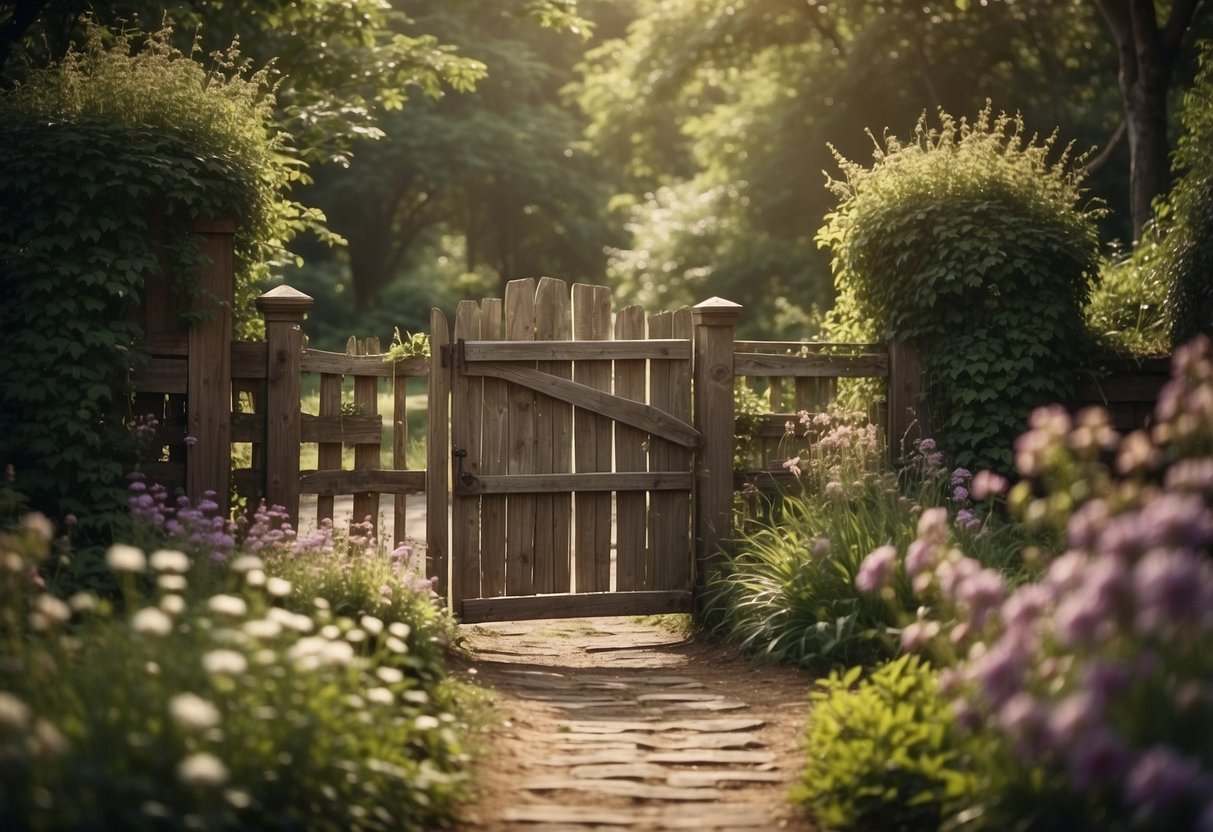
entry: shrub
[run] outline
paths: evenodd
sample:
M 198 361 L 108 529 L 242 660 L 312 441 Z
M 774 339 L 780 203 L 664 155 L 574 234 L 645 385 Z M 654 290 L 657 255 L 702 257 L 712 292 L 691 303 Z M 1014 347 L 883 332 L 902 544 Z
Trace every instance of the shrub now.
M 953 723 L 948 703 L 937 691 L 934 669 L 917 657 L 907 655 L 888 662 L 860 681 L 861 668 L 832 673 L 810 694 L 813 704 L 806 729 L 807 767 L 793 798 L 804 804 L 822 827 L 839 830 L 886 830 L 890 832 L 934 832 L 939 829 L 946 808 L 970 793 L 975 783 L 963 737 Z
M 186 313 L 200 315 L 210 306 L 196 295 L 199 253 L 186 228 L 193 219 L 231 216 L 237 218 L 237 310 L 248 309 L 247 300 L 305 214 L 281 194 L 297 173 L 289 144 L 271 127 L 272 101 L 265 73 L 249 74 L 234 52 L 215 56 L 209 69 L 170 48 L 166 31 L 139 42 L 124 34 L 107 46 L 101 28 L 92 27 L 86 42 L 56 65 L 33 73 L 26 83 L 0 94 L 0 253 L 0 406 L 0 464 L 15 467 L 21 488 L 35 507 L 58 519 L 71 512 L 79 518 L 76 540 L 108 541 L 124 512 L 121 476 L 132 467 L 139 445 L 127 426 L 133 421 L 127 397 L 130 371 L 140 363 L 141 332 L 133 318 L 148 283 L 168 280 Z
M 1178 178 L 1168 198 L 1167 232 L 1163 244 L 1163 264 L 1168 284 L 1167 309 L 1171 324 L 1171 336 L 1175 344 L 1182 344 L 1198 333 L 1213 333 L 1213 245 L 1213 162 L 1209 158 L 1208 147 L 1213 138 L 1213 43 L 1206 42 L 1202 49 L 1198 74 L 1193 85 L 1185 95 L 1180 117 L 1183 128 L 1174 157 Z
M 1169 321 L 1165 309 L 1167 283 L 1163 275 L 1160 233 L 1157 223 L 1150 223 L 1141 239 L 1128 255 L 1105 261 L 1085 313 L 1088 327 L 1097 340 L 1113 350 L 1141 356 L 1166 354 L 1170 351 Z
M 943 517 L 923 528 L 904 560 L 926 612 L 908 647 L 924 647 L 956 663 L 941 679 L 941 691 L 953 698 L 956 716 L 988 749 L 992 760 L 1009 759 L 1013 765 L 993 765 L 973 805 L 955 807 L 967 827 L 995 830 L 1013 828 L 1168 832 L 1204 828 L 1213 818 L 1213 654 L 1206 648 L 1213 626 L 1213 384 L 1213 344 L 1203 337 L 1175 352 L 1174 376 L 1161 393 L 1152 429 L 1119 437 L 1101 409 L 1073 417 L 1057 406 L 1036 411 L 1031 428 L 1016 444 L 1017 467 L 1024 479 L 1011 490 L 1008 502 L 1028 526 L 1055 531 L 1066 544 L 1063 555 L 1040 558 L 1038 579 L 1013 588 L 943 541 Z
M 169 549 L 146 554 L 128 545 L 114 545 L 106 557 L 124 588 L 124 613 L 83 592 L 66 603 L 40 590 L 30 575 L 46 553 L 46 521 L 27 521 L 24 533 L 0 536 L 0 782 L 0 824 L 9 829 L 429 829 L 449 826 L 466 785 L 460 704 L 433 651 L 418 657 L 409 642 L 432 626 L 416 619 L 338 614 L 342 601 L 308 597 L 305 605 L 290 582 L 264 571 L 258 557 L 238 554 L 229 570 Z M 149 597 L 137 590 L 148 582 L 155 587 Z
M 1053 160 L 1055 140 L 1027 138 L 1020 120 L 992 115 L 988 106 L 972 123 L 941 113 L 937 130 L 921 119 L 910 143 L 887 134 L 869 170 L 836 154 L 844 178 L 830 183 L 840 202 L 818 233 L 818 244 L 831 250 L 840 303 L 832 324 L 855 336 L 904 339 L 925 355 L 933 429 L 955 461 L 968 468 L 1010 467 L 1009 445 L 1035 404 L 1064 399 L 1075 380 L 1085 346 L 1082 310 L 1099 265 L 1094 210 L 1082 207 L 1081 174 L 1071 171 L 1066 151 Z

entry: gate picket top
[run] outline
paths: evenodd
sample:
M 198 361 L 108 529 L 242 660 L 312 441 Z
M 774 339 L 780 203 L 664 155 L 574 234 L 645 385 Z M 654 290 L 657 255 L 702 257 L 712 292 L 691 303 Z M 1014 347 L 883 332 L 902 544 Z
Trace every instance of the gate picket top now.
M 544 278 L 510 281 L 503 298 L 461 302 L 442 362 L 450 380 L 451 523 L 449 600 L 456 615 L 465 622 L 508 619 L 688 611 L 691 604 L 693 453 L 702 439 L 691 422 L 691 310 L 647 316 L 639 306 L 620 310 L 613 319 L 608 288 Z

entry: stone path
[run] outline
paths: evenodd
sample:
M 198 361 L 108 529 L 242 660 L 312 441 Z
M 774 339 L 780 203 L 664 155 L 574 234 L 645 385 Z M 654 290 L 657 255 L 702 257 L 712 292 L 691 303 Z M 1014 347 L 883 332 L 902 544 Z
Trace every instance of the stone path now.
M 796 782 L 804 759 L 799 743 L 807 707 L 808 677 L 786 669 L 756 667 L 724 648 L 702 644 L 663 628 L 626 619 L 599 619 L 466 626 L 460 628 L 473 657 L 468 669 L 497 693 L 495 707 L 506 719 L 495 729 L 480 774 L 485 793 L 468 814 L 468 829 L 498 832 L 560 832 L 564 830 L 807 830 L 811 828 L 786 796 Z

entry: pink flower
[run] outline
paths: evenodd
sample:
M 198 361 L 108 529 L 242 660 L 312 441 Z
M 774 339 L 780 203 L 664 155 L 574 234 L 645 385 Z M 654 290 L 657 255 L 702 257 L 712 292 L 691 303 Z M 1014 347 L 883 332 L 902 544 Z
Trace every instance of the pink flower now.
M 867 593 L 874 592 L 888 583 L 896 563 L 897 549 L 891 545 L 885 545 L 875 550 L 865 558 L 855 580 L 855 584 L 860 591 Z

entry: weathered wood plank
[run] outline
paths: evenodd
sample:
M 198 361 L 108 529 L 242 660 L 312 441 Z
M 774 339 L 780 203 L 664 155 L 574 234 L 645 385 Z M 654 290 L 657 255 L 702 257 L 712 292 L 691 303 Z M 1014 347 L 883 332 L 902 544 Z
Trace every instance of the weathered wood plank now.
M 534 591 L 541 593 L 566 592 L 570 591 L 569 536 L 572 507 L 570 494 L 547 493 L 537 498 L 534 579 Z M 571 470 L 572 407 L 564 402 L 541 395 L 536 397 L 537 473 L 566 473 Z M 539 279 L 536 294 L 535 343 L 559 339 L 566 342 L 570 334 L 568 285 L 559 280 L 546 277 Z M 567 361 L 540 362 L 537 369 L 554 377 L 567 379 L 571 377 L 572 365 Z
M 256 304 L 266 321 L 267 352 L 268 358 L 265 421 L 266 428 L 264 458 L 267 503 L 284 506 L 294 523 L 298 520 L 299 498 L 298 484 L 300 431 L 301 420 L 299 390 L 299 371 L 302 349 L 299 323 L 313 302 L 310 297 L 287 286 L 279 286 L 257 298 Z
M 606 360 L 643 359 L 688 360 L 692 351 L 688 339 L 647 339 L 613 340 L 601 345 L 580 340 L 555 339 L 544 341 L 491 343 L 486 341 L 464 343 L 463 354 L 466 361 L 473 362 L 568 360 Z
M 392 467 L 397 471 L 404 471 L 408 470 L 407 455 L 409 415 L 407 405 L 407 376 L 399 375 L 392 380 L 393 404 Z M 393 495 L 393 543 L 389 551 L 404 543 L 407 533 L 407 498 L 404 493 L 398 492 Z
M 574 563 L 574 588 L 579 592 L 608 591 L 610 584 L 611 495 L 601 493 L 579 492 L 575 496 Z M 612 460 L 611 420 L 579 406 L 574 413 L 574 469 L 581 474 L 611 472 Z M 605 348 L 610 335 L 611 297 L 608 287 L 575 283 L 572 291 L 573 321 L 573 337 L 592 348 Z M 579 360 L 574 363 L 574 380 L 590 388 L 610 392 L 610 363 L 593 360 Z
M 658 555 L 663 583 L 654 588 L 688 591 L 692 586 L 693 554 L 692 535 L 692 495 L 660 495 L 666 502 L 663 508 L 669 535 Z M 669 382 L 671 415 L 688 423 L 692 423 L 692 365 L 689 359 L 671 363 Z M 692 313 L 690 307 L 682 307 L 672 315 L 672 333 L 675 338 L 690 340 L 693 333 Z M 693 455 L 686 447 L 670 446 L 668 461 L 672 470 L 691 471 L 693 467 Z
M 301 371 L 310 372 L 389 378 L 402 376 L 413 377 L 423 377 L 429 375 L 429 361 L 424 358 L 410 358 L 395 362 L 384 361 L 377 345 L 372 352 L 352 353 L 342 354 L 308 348 L 301 359 Z
M 188 360 L 184 358 L 159 358 L 153 357 L 143 366 L 137 369 L 132 379 L 136 392 L 151 392 L 184 395 L 188 392 Z
M 233 293 L 234 255 L 232 231 L 225 227 L 221 230 L 213 229 L 201 230 L 195 234 L 201 256 L 198 272 L 199 290 L 195 297 L 196 313 L 204 313 L 188 326 L 189 356 L 187 380 L 187 421 L 189 433 L 197 443 L 187 448 L 186 491 L 197 502 L 208 491 L 220 507 L 220 514 L 226 516 L 230 501 L 231 385 L 232 301 Z M 297 355 L 289 360 L 294 368 Z M 293 517 L 297 520 L 297 504 Z M 297 390 L 298 378 L 293 382 Z
M 470 496 L 475 494 L 486 495 L 511 494 L 545 494 L 565 492 L 654 491 L 688 491 L 692 488 L 693 476 L 690 471 L 654 471 L 650 472 L 620 472 L 514 475 L 494 476 L 484 475 L 467 485 L 456 484 L 456 492 Z
M 469 599 L 464 602 L 461 620 L 466 623 L 507 620 L 541 619 L 580 616 L 606 616 L 660 614 L 691 611 L 691 593 L 679 591 L 638 591 L 524 596 L 510 596 L 488 599 Z
M 630 400 L 569 380 L 543 373 L 535 369 L 518 367 L 511 364 L 479 364 L 467 366 L 467 374 L 477 376 L 490 376 L 504 379 L 516 385 L 521 385 L 577 406 L 590 409 L 611 419 L 647 433 L 652 433 L 689 448 L 696 448 L 700 441 L 698 432 L 691 426 L 642 402 Z
M 354 376 L 354 404 L 360 415 L 378 419 L 378 376 Z M 372 491 L 354 492 L 351 523 L 369 521 L 378 536 L 379 513 L 379 494 Z M 373 441 L 354 444 L 354 466 L 356 470 L 381 469 L 381 445 L 378 437 Z M 372 355 L 379 353 L 379 338 L 369 338 L 361 342 L 351 338 L 347 349 L 351 354 Z
M 332 495 L 363 493 L 367 492 L 397 494 L 416 494 L 426 491 L 426 471 L 367 469 L 350 471 L 332 470 L 300 471 L 300 490 L 304 493 L 314 493 L 331 500 Z
M 426 554 L 427 576 L 439 578 L 434 589 L 440 597 L 447 598 L 449 586 L 449 485 L 450 443 L 449 420 L 450 370 L 442 365 L 443 352 L 450 342 L 448 323 L 440 310 L 432 309 L 430 315 L 431 365 L 428 382 L 428 410 L 426 474 L 427 478 L 426 501 L 427 516 L 426 531 Z
M 231 346 L 231 358 L 232 362 L 231 371 L 232 379 L 249 379 L 260 380 L 266 378 L 266 370 L 267 352 L 265 342 L 250 342 L 232 341 Z
M 616 589 L 623 591 L 649 589 L 647 569 L 647 493 L 624 492 L 616 494 Z M 645 433 L 627 424 L 617 422 L 615 426 L 615 463 L 617 471 L 644 471 L 647 466 Z M 614 363 L 614 391 L 617 398 L 643 402 L 646 398 L 646 366 L 644 361 L 621 360 Z M 617 312 L 615 324 L 615 339 L 640 339 L 645 337 L 645 312 L 640 306 L 629 306 Z
M 480 517 L 478 497 L 464 497 L 455 493 L 452 514 L 452 541 L 451 594 L 455 611 L 460 612 L 465 599 L 479 597 L 481 587 L 480 556 Z M 451 415 L 452 475 L 457 479 L 460 471 L 473 475 L 478 475 L 480 462 L 482 386 L 480 380 L 456 371 L 451 384 L 452 411 Z M 462 301 L 457 305 L 454 338 L 480 338 L 480 305 L 473 301 Z
M 319 418 L 324 420 L 341 418 L 341 394 L 342 376 L 330 374 L 321 374 L 319 385 Z M 339 470 L 342 466 L 342 444 L 340 440 L 324 441 L 316 439 L 319 443 L 318 448 L 317 467 L 321 470 Z M 334 513 L 334 502 L 333 495 L 320 495 L 317 501 L 317 521 L 327 519 L 332 521 Z M 301 427 L 301 438 L 307 436 L 309 431 Z M 308 414 L 304 414 L 304 423 L 308 422 Z M 309 441 L 305 438 L 301 441 Z
M 506 594 L 513 596 L 530 595 L 534 590 L 534 576 L 536 501 L 531 495 L 514 495 L 509 498 L 506 558 Z M 534 474 L 537 457 L 535 395 L 530 387 L 514 385 L 509 392 L 509 456 L 507 462 L 507 472 L 511 474 Z M 510 281 L 507 285 L 505 300 L 506 341 L 534 341 L 536 281 L 528 278 Z M 518 372 L 537 373 L 533 368 L 518 369 Z
M 814 378 L 843 377 L 885 377 L 888 373 L 888 355 L 831 356 L 827 355 L 772 355 L 740 352 L 735 354 L 734 373 L 739 376 Z
M 301 414 L 301 442 L 361 444 L 380 444 L 382 436 L 382 417 L 378 415 L 345 415 L 340 412 L 340 399 L 338 399 L 336 414 L 316 416 L 311 414 Z M 321 378 L 335 378 L 340 385 L 340 377 L 325 376 Z M 367 378 L 367 382 L 374 383 L 374 379 Z M 339 455 L 336 462 L 340 465 Z
M 492 597 L 505 595 L 507 516 L 507 498 L 503 496 L 490 496 L 481 499 L 481 597 Z M 509 451 L 508 414 L 508 385 L 502 380 L 485 378 L 483 382 L 481 469 L 482 476 L 506 475 Z M 481 301 L 481 339 L 496 340 L 502 338 L 504 309 L 502 298 L 486 298 Z M 454 484 L 457 490 L 464 487 L 462 482 Z

